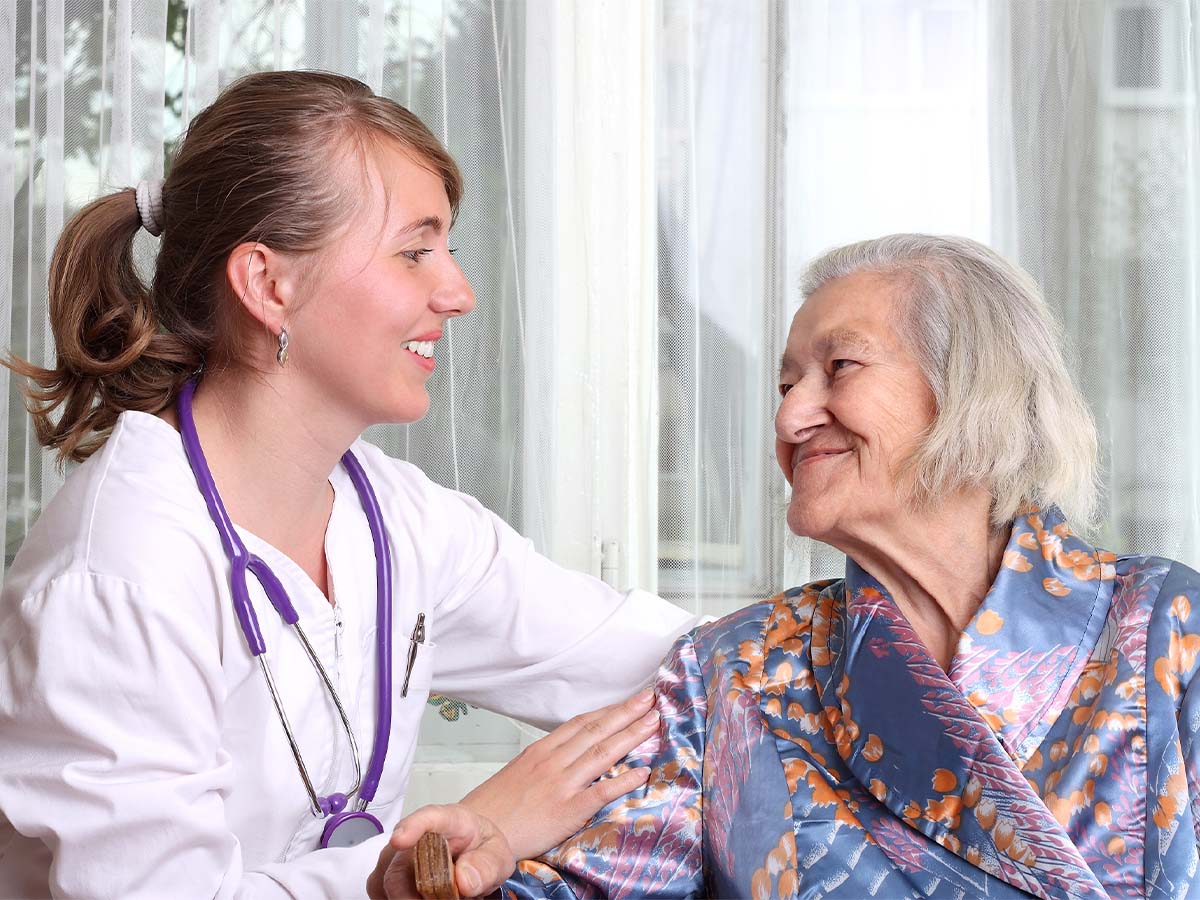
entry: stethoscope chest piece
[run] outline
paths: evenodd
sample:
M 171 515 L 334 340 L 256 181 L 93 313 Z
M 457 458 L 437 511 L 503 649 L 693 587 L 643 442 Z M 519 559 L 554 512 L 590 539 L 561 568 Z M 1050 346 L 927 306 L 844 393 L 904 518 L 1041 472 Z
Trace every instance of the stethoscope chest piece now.
M 329 819 L 323 831 L 320 841 L 320 848 L 352 847 L 384 832 L 384 827 L 378 818 L 364 811 L 349 811 L 336 814 Z

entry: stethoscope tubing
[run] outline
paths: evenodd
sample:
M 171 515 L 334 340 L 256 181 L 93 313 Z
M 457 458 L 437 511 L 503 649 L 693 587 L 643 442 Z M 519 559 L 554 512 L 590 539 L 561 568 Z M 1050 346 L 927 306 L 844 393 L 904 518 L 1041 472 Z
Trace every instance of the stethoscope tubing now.
M 259 656 L 265 652 L 265 645 L 254 609 L 250 599 L 245 576 L 252 563 L 249 552 L 237 534 L 220 497 L 206 460 L 196 431 L 192 410 L 192 401 L 197 384 L 196 379 L 189 379 L 181 389 L 178 399 L 178 416 L 183 445 L 199 489 L 232 568 L 230 581 L 234 609 L 252 655 Z M 282 592 L 282 586 L 267 565 L 254 566 L 255 574 L 263 584 L 264 590 L 274 605 L 273 591 L 267 586 L 278 587 Z M 299 619 L 293 607 L 288 625 Z M 286 622 L 289 617 L 284 610 L 278 610 Z
M 389 538 L 378 499 L 360 463 L 348 449 L 341 459 L 355 488 L 368 521 L 376 558 L 377 590 L 377 725 L 367 772 L 363 778 L 356 737 L 335 686 L 300 625 L 298 614 L 281 582 L 263 559 L 250 553 L 236 532 L 217 490 L 195 428 L 191 405 L 198 379 L 192 378 L 183 385 L 178 398 L 179 424 L 185 453 L 231 566 L 230 585 L 234 609 L 251 654 L 258 659 L 315 816 L 319 818 L 340 811 L 330 807 L 331 798 L 320 798 L 311 780 L 265 655 L 266 647 L 249 592 L 246 571 L 253 573 L 284 623 L 294 628 L 310 661 L 333 700 L 351 748 L 355 771 L 355 785 L 340 800 L 357 792 L 359 812 L 364 812 L 376 793 L 386 757 L 391 728 L 392 622 L 392 565 Z
M 359 810 L 364 811 L 378 788 L 391 731 L 392 705 L 392 618 L 391 599 L 393 595 L 391 549 L 379 502 L 363 468 L 348 449 L 341 459 L 358 494 L 373 537 L 384 535 L 384 540 L 373 540 L 377 561 L 377 669 L 376 692 L 378 716 L 372 749 L 371 762 L 359 793 Z

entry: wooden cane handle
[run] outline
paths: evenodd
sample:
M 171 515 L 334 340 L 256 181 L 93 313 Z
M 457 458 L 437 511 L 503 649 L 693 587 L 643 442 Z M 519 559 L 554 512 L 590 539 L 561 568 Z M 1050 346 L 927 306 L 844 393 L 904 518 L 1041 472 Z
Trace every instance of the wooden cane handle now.
M 416 887 L 421 896 L 427 900 L 460 900 L 454 876 L 453 863 L 447 840 L 442 834 L 435 832 L 425 832 L 417 842 L 414 855 Z

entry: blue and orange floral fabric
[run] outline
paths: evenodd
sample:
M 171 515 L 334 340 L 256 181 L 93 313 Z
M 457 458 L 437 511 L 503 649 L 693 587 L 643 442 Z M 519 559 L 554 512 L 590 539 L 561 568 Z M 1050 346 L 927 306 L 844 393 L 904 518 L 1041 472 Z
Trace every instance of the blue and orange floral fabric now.
M 1152 557 L 1117 557 L 1081 541 L 1054 509 L 1031 511 L 1015 520 L 999 575 L 962 636 L 948 671 L 937 664 L 882 586 L 851 561 L 843 580 L 808 584 L 699 628 L 679 640 L 657 676 L 661 731 L 617 767 L 651 766 L 648 785 L 610 804 L 582 831 L 538 860 L 524 862 L 502 891 L 506 898 L 681 897 L 812 898 L 1175 898 L 1200 894 L 1197 824 L 1200 819 L 1200 686 L 1192 689 L 1200 648 L 1200 575 L 1183 565 Z

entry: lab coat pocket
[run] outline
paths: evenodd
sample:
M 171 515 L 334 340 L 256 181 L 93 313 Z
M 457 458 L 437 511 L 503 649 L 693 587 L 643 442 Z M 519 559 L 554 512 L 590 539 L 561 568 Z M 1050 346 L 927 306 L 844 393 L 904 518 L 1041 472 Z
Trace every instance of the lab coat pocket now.
M 400 642 L 394 658 L 393 673 L 397 702 L 404 703 L 415 701 L 418 705 L 416 709 L 417 718 L 412 723 L 413 731 L 417 728 L 424 703 L 428 697 L 433 676 L 433 660 L 437 647 L 435 643 L 427 641 L 416 646 L 416 654 L 410 653 L 413 646 L 407 639 Z
M 428 696 L 434 669 L 433 661 L 438 644 L 428 640 L 415 644 L 397 626 L 392 641 L 392 655 L 393 733 L 407 728 L 413 732 L 417 729 L 423 705 Z M 371 627 L 362 639 L 363 657 L 370 660 L 370 672 L 364 672 L 372 698 L 375 690 L 375 656 L 377 645 L 377 630 Z M 416 718 L 410 723 L 405 721 L 405 705 L 415 700 Z
M 406 637 L 394 642 L 393 660 L 392 723 L 388 751 L 383 773 L 371 809 L 390 805 L 402 796 L 407 786 L 419 728 L 431 688 L 437 645 L 429 640 L 418 644 L 415 655 L 409 653 L 413 646 Z

